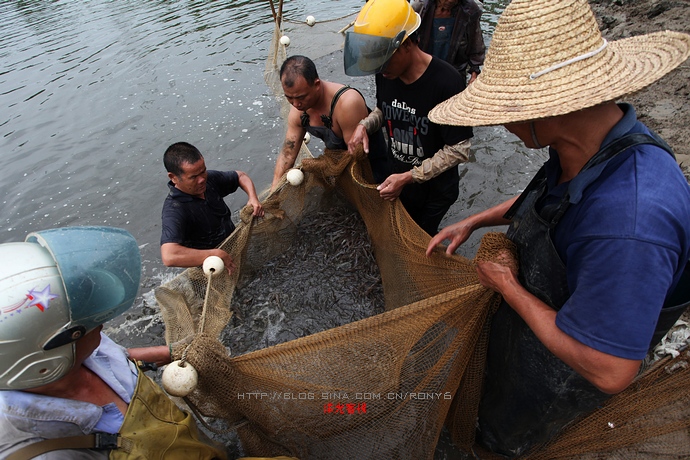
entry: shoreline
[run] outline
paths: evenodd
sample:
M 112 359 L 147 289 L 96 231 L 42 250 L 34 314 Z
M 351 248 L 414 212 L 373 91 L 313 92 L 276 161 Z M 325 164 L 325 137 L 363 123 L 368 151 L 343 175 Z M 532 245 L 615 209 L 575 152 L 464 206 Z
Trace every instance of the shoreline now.
M 677 160 L 683 170 L 686 177 L 690 179 L 690 103 L 690 60 L 687 60 L 678 67 L 658 81 L 634 94 L 626 96 L 623 100 L 632 104 L 638 114 L 639 120 L 656 132 L 673 148 Z M 690 2 L 648 0 L 589 0 L 605 39 L 613 40 L 655 32 L 669 30 L 690 33 Z

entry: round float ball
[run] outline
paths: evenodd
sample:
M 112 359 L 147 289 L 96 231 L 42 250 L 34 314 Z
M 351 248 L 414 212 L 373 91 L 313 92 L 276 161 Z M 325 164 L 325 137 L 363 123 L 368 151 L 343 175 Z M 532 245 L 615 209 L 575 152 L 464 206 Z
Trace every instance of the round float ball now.
M 217 275 L 223 271 L 224 267 L 224 262 L 220 257 L 216 256 L 209 256 L 204 260 L 203 265 L 203 270 L 206 275 L 209 276 Z
M 291 185 L 296 186 L 301 184 L 304 178 L 304 174 L 303 173 L 300 169 L 294 168 L 290 170 L 289 170 L 286 176 L 287 181 L 291 184 Z
M 167 393 L 173 396 L 183 397 L 186 396 L 196 388 L 198 381 L 198 373 L 191 364 L 177 360 L 167 365 L 162 374 L 161 380 L 163 386 Z
M 311 136 L 309 132 L 306 132 L 304 138 L 304 143 L 307 144 L 310 142 Z
M 289 46 L 290 42 L 290 40 L 288 36 L 284 35 L 280 37 L 280 43 L 285 46 Z
M 315 24 L 315 20 L 314 16 L 310 15 L 306 17 L 306 22 L 309 26 L 313 26 Z

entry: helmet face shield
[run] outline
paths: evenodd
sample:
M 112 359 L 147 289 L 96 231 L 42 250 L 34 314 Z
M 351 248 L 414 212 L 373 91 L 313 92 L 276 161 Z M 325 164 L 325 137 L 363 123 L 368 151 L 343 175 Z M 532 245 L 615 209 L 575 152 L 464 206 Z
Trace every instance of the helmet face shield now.
M 141 260 L 139 250 L 135 240 L 129 233 L 121 229 L 106 227 L 70 227 L 36 232 L 28 235 L 25 241 L 37 243 L 46 248 L 54 258 L 63 281 L 70 310 L 71 324 L 83 326 L 85 333 L 129 309 L 134 301 L 139 287 L 141 268 Z
M 407 0 L 368 0 L 359 13 L 353 25 L 353 30 L 346 35 L 344 51 L 344 65 L 346 74 L 352 76 L 363 76 L 381 72 L 391 57 L 406 38 L 417 30 L 421 23 L 421 18 L 413 9 Z
M 345 73 L 350 76 L 360 76 L 371 75 L 382 71 L 386 64 L 405 38 L 405 32 L 403 31 L 396 36 L 392 38 L 369 35 L 352 32 L 347 32 L 344 49 L 344 61 Z

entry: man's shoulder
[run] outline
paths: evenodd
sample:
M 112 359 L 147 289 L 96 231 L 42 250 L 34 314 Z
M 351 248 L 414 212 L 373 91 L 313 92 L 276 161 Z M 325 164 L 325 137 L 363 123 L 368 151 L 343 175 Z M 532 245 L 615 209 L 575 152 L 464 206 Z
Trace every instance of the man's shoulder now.
M 207 180 L 206 197 L 207 201 L 226 196 L 239 188 L 239 176 L 236 170 L 227 170 L 223 171 L 213 170 L 209 170 L 208 172 Z
M 334 105 L 333 110 L 333 114 L 336 118 L 344 113 L 348 113 L 353 111 L 362 112 L 368 112 L 366 102 L 363 95 L 354 87 L 347 85 L 339 85 L 331 99 L 330 106 Z
M 303 113 L 303 111 L 296 108 L 294 106 L 290 105 L 288 115 L 288 124 L 291 125 L 302 127 L 302 122 L 301 117 Z
M 218 180 L 222 181 L 233 180 L 238 176 L 236 170 L 207 170 L 208 180 L 218 181 Z
M 358 105 L 365 106 L 365 101 L 363 96 L 358 89 L 352 86 L 347 85 L 343 85 L 339 91 L 343 90 L 342 91 L 339 96 L 338 101 L 343 101 L 349 103 Z
M 177 189 L 172 187 L 164 200 L 163 205 L 163 210 L 176 208 L 181 207 L 182 203 L 191 201 L 191 197 L 189 195 L 185 194 Z
M 460 4 L 465 13 L 469 15 L 474 18 L 478 18 L 484 11 L 484 7 L 480 3 L 475 0 L 461 0 Z

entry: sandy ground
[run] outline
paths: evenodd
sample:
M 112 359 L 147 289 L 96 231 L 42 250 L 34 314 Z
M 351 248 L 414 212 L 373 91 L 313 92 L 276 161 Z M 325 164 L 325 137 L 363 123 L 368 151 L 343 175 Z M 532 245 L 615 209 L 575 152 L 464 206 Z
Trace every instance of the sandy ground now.
M 653 84 L 635 94 L 625 97 L 624 101 L 633 104 L 641 121 L 661 135 L 673 148 L 679 162 L 688 176 L 690 172 L 690 60 L 687 60 L 672 72 Z M 690 0 L 595 0 L 590 3 L 598 19 L 601 30 L 607 39 L 612 40 L 664 30 L 680 31 L 690 33 Z

